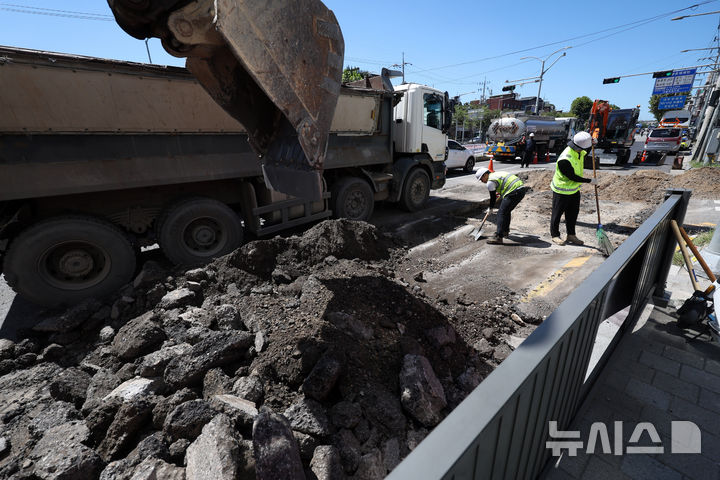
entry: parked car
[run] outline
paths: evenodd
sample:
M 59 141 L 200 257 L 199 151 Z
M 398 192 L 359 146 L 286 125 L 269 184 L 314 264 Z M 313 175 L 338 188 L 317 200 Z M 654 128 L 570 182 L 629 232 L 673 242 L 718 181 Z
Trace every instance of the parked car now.
M 645 145 L 645 151 L 652 152 L 658 152 L 674 154 L 677 153 L 680 148 L 681 138 L 681 128 L 656 128 L 651 131 L 646 140 Z
M 445 163 L 448 169 L 461 168 L 468 173 L 472 173 L 475 163 L 475 158 L 471 152 L 456 141 L 448 140 L 448 157 Z

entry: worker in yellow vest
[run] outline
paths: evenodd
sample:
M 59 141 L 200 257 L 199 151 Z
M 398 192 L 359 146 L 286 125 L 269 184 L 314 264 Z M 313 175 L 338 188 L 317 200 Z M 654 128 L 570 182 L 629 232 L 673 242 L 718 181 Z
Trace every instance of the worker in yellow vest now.
M 584 245 L 583 241 L 577 237 L 575 228 L 580 206 L 580 188 L 583 183 L 597 185 L 597 180 L 583 177 L 585 150 L 592 146 L 592 136 L 587 132 L 580 132 L 575 135 L 566 148 L 558 157 L 554 174 L 551 184 L 551 189 L 553 193 L 553 198 L 550 230 L 553 242 L 560 245 L 567 243 L 578 245 Z M 561 238 L 559 229 L 560 221 L 564 214 L 567 233 L 565 241 Z
M 503 238 L 508 238 L 512 211 L 525 196 L 527 188 L 517 176 L 508 172 L 492 172 L 487 169 L 480 169 L 476 174 L 476 178 L 486 184 L 490 194 L 490 209 L 494 208 L 497 196 L 501 198 L 500 205 L 498 209 L 497 222 L 497 227 L 495 235 L 486 242 L 489 244 L 503 244 Z

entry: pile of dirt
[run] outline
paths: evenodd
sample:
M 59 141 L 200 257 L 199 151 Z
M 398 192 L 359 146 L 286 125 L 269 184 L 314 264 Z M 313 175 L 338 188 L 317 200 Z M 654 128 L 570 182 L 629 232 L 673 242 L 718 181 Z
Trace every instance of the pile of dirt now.
M 665 191 L 670 188 L 691 189 L 693 198 L 708 199 L 716 198 L 720 181 L 720 169 L 709 167 L 692 169 L 678 175 L 673 175 L 655 170 L 640 170 L 628 175 L 621 175 L 613 172 L 601 171 L 598 175 L 599 180 L 598 189 L 601 200 L 643 202 L 658 204 L 663 202 Z M 524 172 L 519 175 L 526 185 L 536 192 L 549 191 L 554 170 L 537 170 Z
M 513 296 L 505 295 L 478 304 L 465 298 L 430 300 L 418 284 L 412 286 L 395 274 L 405 251 L 369 224 L 339 220 L 323 222 L 301 236 L 253 242 L 203 268 L 172 272 L 148 261 L 134 281 L 111 299 L 89 300 L 66 311 L 47 316 L 21 342 L 0 341 L 0 477 L 5 478 L 186 478 L 220 478 L 212 472 L 229 472 L 234 478 L 285 479 L 304 472 L 310 478 L 384 478 L 512 349 L 507 339 L 514 334 L 524 336 L 534 328 L 515 313 Z

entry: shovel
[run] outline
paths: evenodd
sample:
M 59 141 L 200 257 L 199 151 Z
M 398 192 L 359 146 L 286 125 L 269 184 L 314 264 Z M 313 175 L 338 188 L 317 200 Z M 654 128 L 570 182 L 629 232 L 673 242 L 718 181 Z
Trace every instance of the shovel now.
M 473 230 L 469 235 L 473 237 L 475 241 L 479 240 L 479 239 L 482 235 L 482 230 L 485 223 L 489 215 L 490 211 L 490 209 L 488 209 L 480 225 Z

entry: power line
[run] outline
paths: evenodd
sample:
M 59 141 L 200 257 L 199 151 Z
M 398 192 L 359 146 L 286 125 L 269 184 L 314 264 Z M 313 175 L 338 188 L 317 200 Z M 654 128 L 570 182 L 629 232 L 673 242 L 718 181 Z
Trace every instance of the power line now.
M 87 20 L 104 21 L 114 21 L 114 17 L 111 15 L 86 12 L 53 9 L 21 5 L 5 3 L 0 3 L 0 10 L 29 14 L 68 18 Z
M 674 14 L 690 9 L 694 9 L 702 5 L 715 2 L 718 0 L 708 0 L 680 9 L 647 18 L 586 34 L 573 37 L 566 39 L 524 49 L 483 58 L 476 60 L 427 69 L 427 71 L 437 70 L 466 65 L 499 58 L 506 56 L 522 53 L 568 42 L 597 35 L 626 27 L 636 25 L 631 28 L 636 28 L 650 22 L 659 20 Z M 627 30 L 612 33 L 608 36 L 622 33 Z M 585 45 L 586 43 L 580 44 Z

